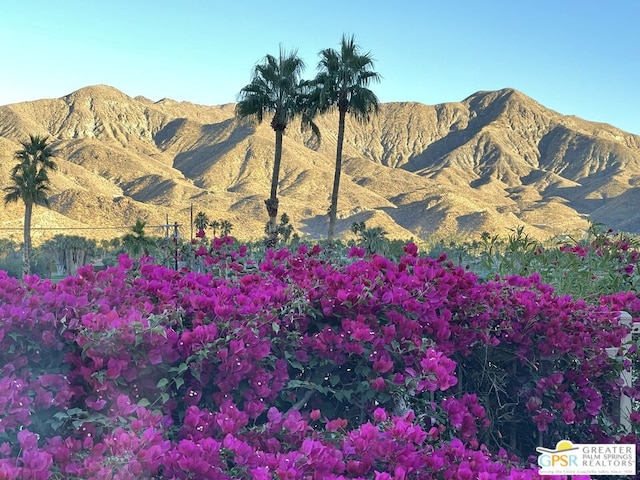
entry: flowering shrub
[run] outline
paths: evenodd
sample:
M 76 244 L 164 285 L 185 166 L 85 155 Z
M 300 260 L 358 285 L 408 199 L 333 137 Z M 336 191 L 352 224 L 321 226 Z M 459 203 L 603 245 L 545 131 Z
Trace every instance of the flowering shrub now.
M 459 263 L 466 263 L 482 277 L 489 278 L 496 274 L 505 277 L 511 275 L 528 276 L 537 272 L 544 282 L 553 286 L 558 293 L 567 294 L 595 302 L 602 295 L 630 291 L 637 291 L 640 286 L 639 262 L 640 254 L 638 239 L 627 234 L 603 228 L 600 224 L 592 224 L 583 239 L 554 242 L 546 245 L 525 233 L 523 227 L 515 229 L 506 240 L 484 233 L 481 242 L 459 245 L 450 245 L 451 251 L 457 251 Z
M 216 272 L 174 271 L 143 257 L 138 263 L 121 256 L 118 265 L 96 273 L 88 266 L 57 284 L 29 276 L 21 282 L 0 274 L 0 479 L 123 479 L 146 478 L 189 479 L 463 479 L 538 478 L 533 453 L 537 444 L 553 445 L 563 437 L 605 443 L 623 438 L 607 402 L 621 395 L 617 379 L 624 364 L 608 357 L 606 347 L 620 347 L 627 332 L 612 309 L 628 304 L 621 295 L 605 297 L 599 305 L 558 295 L 537 276 L 508 278 L 485 282 L 443 257 L 436 259 L 419 257 L 415 245 L 408 245 L 397 263 L 354 247 L 340 263 L 327 259 L 319 247 L 300 246 L 297 251 L 268 251 L 260 264 L 248 261 L 245 249 L 224 238 L 213 245 L 197 245 L 199 268 Z M 624 440 L 637 443 L 633 432 Z

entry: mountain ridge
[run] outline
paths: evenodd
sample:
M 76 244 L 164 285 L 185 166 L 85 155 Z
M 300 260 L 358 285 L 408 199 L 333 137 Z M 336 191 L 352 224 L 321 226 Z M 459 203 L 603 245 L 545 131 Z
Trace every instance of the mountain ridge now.
M 393 236 L 421 238 L 478 235 L 483 231 L 504 234 L 522 224 L 533 237 L 542 238 L 584 230 L 589 219 L 632 233 L 640 233 L 640 221 L 633 218 L 635 200 L 640 194 L 640 137 L 607 125 L 552 111 L 516 89 L 476 92 L 461 101 L 428 105 L 415 102 L 382 103 L 379 114 L 364 126 L 348 119 L 345 131 L 344 164 L 336 232 L 348 236 L 351 222 L 366 220 L 368 225 L 380 225 Z M 235 225 L 234 234 L 247 240 L 261 237 L 266 219 L 263 200 L 268 197 L 273 159 L 273 132 L 267 122 L 258 124 L 234 118 L 234 104 L 207 106 L 165 99 L 154 102 L 142 96 L 132 98 L 107 84 L 85 87 L 63 97 L 0 106 L 0 176 L 6 184 L 15 151 L 29 134 L 48 135 L 57 153 L 59 171 L 52 174 L 51 211 L 37 207 L 33 226 L 88 226 L 83 235 L 101 238 L 125 233 L 94 229 L 99 225 L 131 226 L 138 217 L 155 226 L 177 220 L 187 236 L 191 210 L 205 212 L 210 219 L 228 219 Z M 323 135 L 319 145 L 294 122 L 286 129 L 279 192 L 282 213 L 288 214 L 300 235 L 316 238 L 325 234 L 334 161 L 337 115 L 335 111 L 317 119 Z M 0 213 L 0 228 L 12 228 L 21 219 L 21 206 L 10 206 Z

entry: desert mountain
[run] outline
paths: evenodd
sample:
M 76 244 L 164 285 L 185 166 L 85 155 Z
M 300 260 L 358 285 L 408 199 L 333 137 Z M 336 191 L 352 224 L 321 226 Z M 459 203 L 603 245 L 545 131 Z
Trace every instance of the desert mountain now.
M 368 226 L 381 226 L 395 238 L 419 238 L 476 235 L 483 231 L 506 234 L 518 225 L 539 239 L 585 229 L 589 219 L 617 229 L 640 234 L 640 220 L 634 214 L 640 199 L 640 137 L 607 125 L 558 114 L 512 88 L 474 94 L 460 102 L 432 106 L 416 103 L 387 103 L 370 123 L 347 122 L 337 232 L 347 235 L 353 221 L 366 221 Z M 6 186 L 15 151 L 30 134 L 47 135 L 57 151 L 58 171 L 52 175 L 51 208 L 37 207 L 33 222 L 35 238 L 47 238 L 57 233 L 73 233 L 102 239 L 121 235 L 140 217 L 153 227 L 178 221 L 183 235 L 189 235 L 190 209 L 205 212 L 210 219 L 226 219 L 234 223 L 234 235 L 244 239 L 260 238 L 267 218 L 263 200 L 268 197 L 273 159 L 274 135 L 267 121 L 259 126 L 234 119 L 234 105 L 205 106 L 165 99 L 155 102 L 143 97 L 132 98 L 107 85 L 86 87 L 64 97 L 0 106 L 0 178 Z M 280 186 L 280 213 L 288 213 L 300 235 L 316 238 L 326 234 L 336 143 L 337 115 L 328 115 L 317 120 L 323 136 L 320 145 L 292 124 L 285 134 Z M 22 205 L 10 205 L 0 212 L 0 236 L 21 238 Z

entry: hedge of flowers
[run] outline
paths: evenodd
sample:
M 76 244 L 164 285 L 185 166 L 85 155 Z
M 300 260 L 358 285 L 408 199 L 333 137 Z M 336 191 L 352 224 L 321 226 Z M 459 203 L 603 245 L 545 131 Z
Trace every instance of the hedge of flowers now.
M 557 294 L 536 275 L 483 281 L 445 258 L 423 258 L 411 243 L 397 263 L 377 255 L 366 259 L 363 250 L 353 246 L 346 262 L 331 261 L 318 246 L 268 252 L 263 262 L 253 264 L 230 239 L 216 239 L 210 249 L 204 243 L 197 253 L 208 272 L 178 271 L 154 264 L 151 258 L 135 261 L 123 255 L 118 265 L 96 273 L 89 266 L 56 284 L 30 275 L 19 281 L 0 273 L 0 479 L 409 479 L 537 479 L 535 445 L 552 446 L 565 437 L 581 443 L 637 442 L 636 432 L 621 432 L 611 406 L 621 393 L 619 371 L 630 366 L 623 355 L 610 359 L 607 347 L 621 347 L 628 330 L 618 322 L 617 308 L 634 308 L 638 300 L 631 294 L 609 295 L 596 305 Z M 637 388 L 628 388 L 625 393 L 638 396 Z

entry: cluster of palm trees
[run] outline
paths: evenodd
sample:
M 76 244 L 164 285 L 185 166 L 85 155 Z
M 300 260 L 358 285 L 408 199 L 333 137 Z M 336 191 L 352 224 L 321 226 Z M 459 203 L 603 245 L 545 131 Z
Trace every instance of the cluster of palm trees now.
M 318 73 L 313 80 L 304 80 L 300 77 L 306 65 L 295 51 L 287 52 L 281 48 L 278 57 L 266 55 L 263 61 L 255 66 L 250 83 L 241 90 L 236 108 L 237 117 L 253 117 L 260 123 L 266 114 L 272 114 L 271 125 L 275 133 L 275 149 L 270 196 L 265 202 L 269 220 L 266 246 L 274 248 L 278 240 L 277 216 L 279 203 L 277 193 L 282 152 L 283 133 L 296 116 L 300 118 L 302 127 L 310 127 L 315 136 L 320 139 L 320 132 L 313 120 L 318 115 L 336 108 L 339 115 L 335 170 L 329 213 L 328 242 L 333 242 L 336 222 L 346 116 L 349 112 L 357 121 L 368 122 L 372 114 L 377 113 L 379 104 L 377 96 L 367 87 L 380 80 L 380 75 L 373 70 L 374 64 L 370 52 L 362 53 L 353 36 L 343 35 L 339 51 L 331 48 L 319 51 Z
M 267 227 L 267 247 L 274 248 L 277 244 L 279 235 L 284 235 L 283 227 L 277 223 L 279 201 L 277 196 L 284 130 L 298 116 L 303 128 L 310 128 L 317 139 L 321 139 L 321 134 L 313 118 L 336 108 L 339 115 L 335 170 L 329 215 L 328 242 L 334 241 L 346 116 L 349 112 L 358 121 L 366 122 L 378 109 L 379 103 L 377 97 L 368 87 L 371 83 L 380 81 L 380 75 L 374 71 L 373 60 L 370 53 L 362 53 L 353 36 L 343 35 L 339 51 L 331 48 L 319 51 L 318 74 L 311 80 L 301 79 L 305 64 L 295 51 L 287 52 L 281 48 L 278 57 L 266 55 L 263 61 L 255 66 L 250 83 L 240 90 L 236 111 L 238 118 L 253 117 L 260 123 L 266 114 L 271 114 L 271 126 L 275 133 L 275 151 L 270 196 L 265 202 L 269 220 Z M 23 275 L 30 274 L 31 265 L 31 220 L 34 205 L 48 205 L 49 172 L 56 169 L 55 153 L 48 141 L 48 137 L 30 135 L 29 141 L 21 142 L 23 148 L 15 152 L 17 163 L 11 170 L 9 186 L 5 187 L 4 204 L 21 201 L 25 204 L 23 260 Z M 143 234 L 144 222 L 137 222 L 127 240 L 138 249 L 145 252 L 149 247 Z M 204 214 L 198 220 L 203 229 L 207 224 L 214 229 L 214 237 L 218 228 L 223 235 L 229 235 L 233 226 L 226 220 L 209 222 Z
M 233 224 L 229 221 L 225 219 L 209 221 L 208 217 L 204 212 L 200 211 L 195 215 L 194 224 L 196 228 L 200 231 L 205 231 L 207 227 L 212 227 L 213 237 L 216 237 L 219 231 L 221 236 L 225 237 L 230 235 L 233 228 Z

